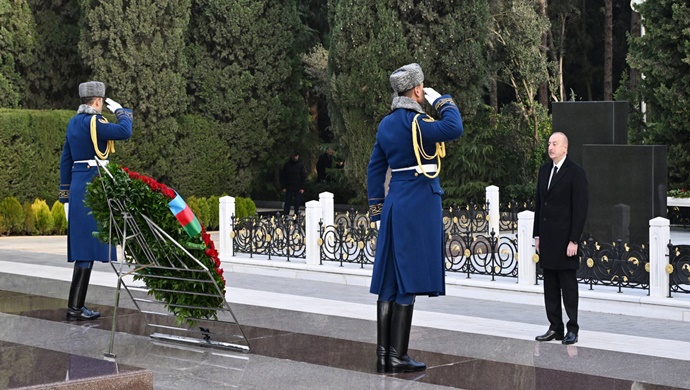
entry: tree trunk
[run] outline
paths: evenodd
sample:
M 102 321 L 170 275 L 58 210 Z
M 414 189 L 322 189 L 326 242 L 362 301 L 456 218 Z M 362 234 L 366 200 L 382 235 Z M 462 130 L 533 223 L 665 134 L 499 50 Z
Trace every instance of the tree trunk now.
M 630 32 L 632 37 L 640 37 L 641 33 L 641 15 L 637 12 L 634 9 L 631 13 L 631 28 Z M 641 74 L 639 70 L 632 68 L 630 68 L 629 88 L 631 92 L 636 92 L 640 81 Z
M 539 85 L 537 94 L 539 103 L 548 108 L 548 80 Z M 547 0 L 538 0 L 538 14 L 542 17 L 547 18 Z M 541 50 L 545 58 L 547 58 L 546 54 L 548 49 L 548 31 L 544 31 L 542 35 L 542 39 Z
M 495 114 L 499 112 L 498 103 L 498 95 L 497 74 L 494 72 L 493 76 L 491 78 L 489 88 L 489 95 L 490 105 L 494 110 Z
M 612 65 L 613 28 L 613 6 L 612 4 L 613 0 L 605 0 L 605 44 L 604 67 L 604 93 L 603 100 L 608 101 L 613 100 Z

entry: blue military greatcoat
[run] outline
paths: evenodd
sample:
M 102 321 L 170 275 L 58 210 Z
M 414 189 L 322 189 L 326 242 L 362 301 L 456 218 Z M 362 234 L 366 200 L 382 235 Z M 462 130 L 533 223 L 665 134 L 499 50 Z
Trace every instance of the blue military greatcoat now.
M 395 171 L 397 169 L 418 166 L 413 144 L 413 122 L 416 116 L 422 145 L 427 155 L 433 155 L 437 143 L 456 139 L 464 133 L 460 112 L 451 97 L 444 94 L 433 103 L 442 119 L 435 120 L 427 115 L 405 108 L 397 108 L 381 120 L 368 167 L 368 196 L 372 221 L 381 220 L 380 225 L 370 292 L 380 294 L 387 262 L 394 261 L 399 294 L 445 295 L 442 207 L 441 198 L 443 192 L 438 177 L 430 178 L 414 170 Z M 393 170 L 387 195 L 385 195 L 384 183 L 388 166 Z M 421 164 L 435 164 L 438 160 L 422 158 Z
M 94 161 L 97 155 L 96 146 L 101 153 L 107 153 L 108 141 L 129 139 L 132 134 L 132 111 L 124 108 L 115 111 L 119 123 L 110 123 L 100 114 L 77 113 L 68 123 L 66 137 L 60 163 L 60 203 L 69 202 L 68 229 L 68 262 L 81 261 L 109 261 L 108 245 L 101 242 L 91 234 L 97 231 L 96 221 L 90 211 L 84 204 L 86 192 L 86 185 L 99 173 Z M 113 248 L 109 258 L 115 261 L 115 252 Z M 95 127 L 95 133 L 91 132 L 92 122 Z

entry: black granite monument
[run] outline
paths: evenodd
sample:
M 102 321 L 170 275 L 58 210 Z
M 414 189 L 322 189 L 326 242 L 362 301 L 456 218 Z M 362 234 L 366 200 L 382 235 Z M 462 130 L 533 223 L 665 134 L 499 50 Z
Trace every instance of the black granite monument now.
M 605 101 L 601 102 L 553 102 L 552 128 L 554 132 L 559 131 L 565 133 L 569 138 L 568 157 L 582 166 L 588 175 L 590 203 L 584 238 L 590 235 L 599 242 L 614 242 L 619 239 L 628 244 L 648 244 L 649 220 L 659 216 L 666 217 L 667 159 L 667 146 L 649 146 L 627 145 L 628 137 L 627 129 L 628 103 L 623 101 Z
M 623 145 L 587 145 L 583 146 L 583 167 L 588 174 L 590 203 L 587 221 L 585 228 L 585 236 L 590 235 L 599 242 L 614 242 L 619 239 L 628 244 L 647 244 L 649 240 L 649 220 L 660 216 L 666 218 L 667 167 L 667 146 Z
M 560 131 L 566 134 L 569 140 L 568 156 L 578 164 L 582 164 L 582 145 L 587 144 L 626 145 L 628 141 L 627 121 L 628 117 L 628 103 L 624 101 L 590 101 L 582 102 L 577 101 L 573 102 L 552 102 L 552 128 L 556 131 Z

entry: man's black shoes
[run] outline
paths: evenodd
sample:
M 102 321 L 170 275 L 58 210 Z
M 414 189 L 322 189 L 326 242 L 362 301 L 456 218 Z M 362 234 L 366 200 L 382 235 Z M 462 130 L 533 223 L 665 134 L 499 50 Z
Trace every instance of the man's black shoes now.
M 563 334 L 555 331 L 553 330 L 548 330 L 545 334 L 534 337 L 536 341 L 543 341 L 560 340 L 564 340 Z M 577 336 L 575 336 L 576 340 Z M 569 334 L 571 333 L 570 331 Z
M 572 332 L 567 332 L 566 336 L 565 337 L 562 342 L 562 344 L 573 344 L 577 342 L 578 340 L 578 336 L 576 333 Z

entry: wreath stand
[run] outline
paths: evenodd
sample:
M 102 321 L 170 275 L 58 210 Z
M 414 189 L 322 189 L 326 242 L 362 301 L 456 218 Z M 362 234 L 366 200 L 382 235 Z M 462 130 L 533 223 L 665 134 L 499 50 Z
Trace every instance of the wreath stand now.
M 139 214 L 146 223 L 145 229 L 149 229 L 155 239 L 158 248 L 164 248 L 162 256 L 156 256 L 140 229 L 132 214 L 121 200 L 108 198 L 110 213 L 109 246 L 115 236 L 122 247 L 123 261 L 110 261 L 111 266 L 118 276 L 112 326 L 108 351 L 104 355 L 106 359 L 116 359 L 113 349 L 120 295 L 123 286 L 139 311 L 144 316 L 147 326 L 153 330 L 150 338 L 189 343 L 200 346 L 219 347 L 244 352 L 250 352 L 249 342 L 217 283 L 213 277 L 210 270 L 191 254 L 187 250 L 144 214 Z M 213 285 L 215 293 L 203 293 L 176 288 L 158 291 L 171 294 L 184 294 L 219 298 L 223 302 L 222 307 L 209 307 L 191 306 L 160 301 L 154 298 L 142 281 L 134 281 L 132 277 L 145 270 L 164 270 L 173 275 L 156 275 L 155 272 L 145 277 Z M 185 324 L 193 321 L 194 327 L 176 324 L 176 316 L 167 310 L 166 306 L 208 311 L 211 318 L 185 318 Z M 123 221 L 122 226 L 117 226 L 114 215 L 121 214 Z M 138 247 L 140 255 L 136 254 L 132 247 Z M 110 177 L 110 172 L 104 170 Z M 185 256 L 187 261 L 182 261 Z

